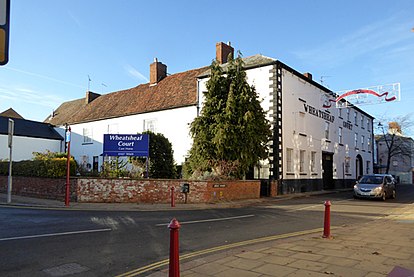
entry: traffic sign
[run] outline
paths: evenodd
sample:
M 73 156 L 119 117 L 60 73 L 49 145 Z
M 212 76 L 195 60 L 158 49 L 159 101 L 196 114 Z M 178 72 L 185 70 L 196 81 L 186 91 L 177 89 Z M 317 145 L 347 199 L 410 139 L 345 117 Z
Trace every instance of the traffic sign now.
M 0 65 L 4 65 L 7 64 L 8 60 L 9 44 L 9 30 L 10 0 L 0 0 Z

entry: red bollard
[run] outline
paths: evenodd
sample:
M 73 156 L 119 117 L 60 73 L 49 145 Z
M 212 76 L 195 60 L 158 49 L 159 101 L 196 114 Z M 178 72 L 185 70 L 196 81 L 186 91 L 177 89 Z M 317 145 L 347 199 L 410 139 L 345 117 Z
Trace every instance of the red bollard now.
M 328 238 L 328 239 L 332 238 L 330 234 L 330 209 L 331 203 L 329 200 L 327 202 L 326 200 L 324 204 L 325 206 L 324 226 L 324 229 L 323 238 Z
M 173 187 L 171 187 L 171 207 L 175 207 L 175 197 L 174 192 L 175 188 Z
M 169 229 L 170 227 L 170 248 L 169 269 L 169 277 L 179 277 L 180 275 L 179 262 L 179 232 L 180 224 L 174 217 L 168 226 Z

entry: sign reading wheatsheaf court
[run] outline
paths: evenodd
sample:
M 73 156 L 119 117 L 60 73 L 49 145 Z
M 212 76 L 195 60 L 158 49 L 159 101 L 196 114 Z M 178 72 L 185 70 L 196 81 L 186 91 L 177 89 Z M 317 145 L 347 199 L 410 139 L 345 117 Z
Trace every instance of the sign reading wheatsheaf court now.
M 130 156 L 149 157 L 149 134 L 138 134 L 134 135 L 126 134 L 104 134 L 103 155 L 106 156 Z

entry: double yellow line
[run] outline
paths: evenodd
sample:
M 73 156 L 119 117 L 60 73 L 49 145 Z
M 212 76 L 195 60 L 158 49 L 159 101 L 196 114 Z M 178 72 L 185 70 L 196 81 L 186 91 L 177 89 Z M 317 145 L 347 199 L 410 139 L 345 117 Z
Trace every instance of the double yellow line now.
M 253 244 L 258 243 L 281 239 L 289 238 L 298 236 L 311 234 L 321 232 L 323 232 L 323 228 L 314 229 L 284 234 L 265 237 L 239 242 L 221 246 L 215 247 L 186 254 L 180 256 L 180 261 L 211 253 L 229 249 Z M 166 259 L 137 269 L 115 276 L 118 277 L 130 277 L 145 273 L 149 271 L 154 270 L 169 264 L 169 259 Z

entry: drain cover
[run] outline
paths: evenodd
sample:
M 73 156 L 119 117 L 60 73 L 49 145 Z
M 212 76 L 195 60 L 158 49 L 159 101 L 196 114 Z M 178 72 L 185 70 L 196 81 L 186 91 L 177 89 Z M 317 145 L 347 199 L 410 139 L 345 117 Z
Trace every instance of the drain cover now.
M 51 276 L 65 276 L 79 273 L 84 272 L 89 270 L 89 268 L 81 265 L 77 263 L 67 263 L 69 264 L 64 264 L 59 266 L 50 268 L 48 269 L 44 269 L 43 272 L 44 272 Z

